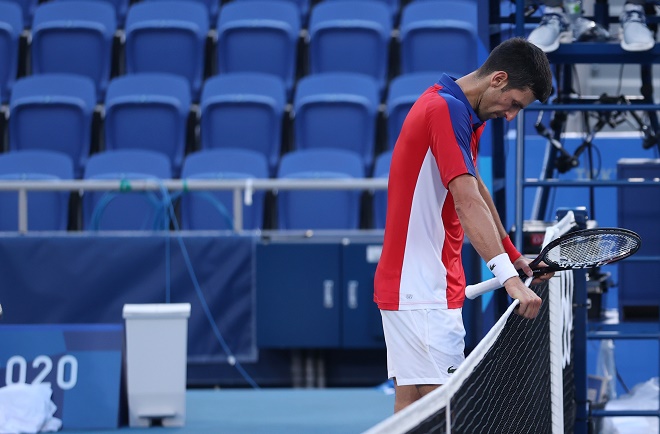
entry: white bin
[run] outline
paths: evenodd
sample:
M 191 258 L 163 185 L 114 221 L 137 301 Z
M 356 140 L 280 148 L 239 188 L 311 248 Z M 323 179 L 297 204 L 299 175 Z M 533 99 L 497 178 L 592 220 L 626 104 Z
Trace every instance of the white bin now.
M 163 426 L 183 426 L 185 421 L 186 365 L 187 355 L 187 324 L 191 308 L 189 303 L 178 304 L 125 304 L 123 310 L 126 327 L 126 366 L 129 413 L 129 426 L 134 427 L 149 427 L 154 420 L 161 420 Z

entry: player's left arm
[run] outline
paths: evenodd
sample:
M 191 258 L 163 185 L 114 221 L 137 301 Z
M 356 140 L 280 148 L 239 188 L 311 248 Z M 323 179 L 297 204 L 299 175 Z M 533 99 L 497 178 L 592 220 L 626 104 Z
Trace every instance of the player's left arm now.
M 491 195 L 480 176 L 477 168 L 475 168 L 479 191 L 482 197 L 490 211 L 500 236 L 503 241 L 508 236 L 508 233 L 504 227 Z M 526 275 L 531 276 L 534 274 L 528 264 L 533 260 L 521 255 L 512 262 L 516 269 L 522 269 Z M 538 276 L 538 279 L 543 280 L 550 279 L 555 273 L 546 273 Z M 534 283 L 538 282 L 535 278 Z
M 480 176 L 478 169 L 475 168 L 479 191 L 482 197 L 491 213 L 501 239 L 503 240 L 509 235 L 504 227 L 491 195 Z M 511 258 L 516 269 L 522 269 L 528 276 L 532 276 L 532 271 L 528 264 L 532 260 L 525 258 L 522 254 L 517 258 Z

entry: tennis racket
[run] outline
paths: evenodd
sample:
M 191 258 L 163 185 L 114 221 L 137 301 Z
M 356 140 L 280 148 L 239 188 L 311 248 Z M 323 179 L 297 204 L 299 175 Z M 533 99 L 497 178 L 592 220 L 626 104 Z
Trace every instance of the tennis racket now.
M 554 240 L 544 247 L 538 257 L 529 264 L 535 275 L 558 271 L 586 268 L 592 268 L 616 262 L 632 255 L 640 249 L 641 241 L 639 235 L 632 231 L 620 228 L 596 228 L 575 231 L 566 234 Z M 502 287 L 497 278 L 494 278 L 477 284 L 466 286 L 466 297 L 470 299 Z M 522 270 L 518 272 L 521 278 L 527 277 Z M 547 266 L 539 267 L 540 262 L 544 262 Z

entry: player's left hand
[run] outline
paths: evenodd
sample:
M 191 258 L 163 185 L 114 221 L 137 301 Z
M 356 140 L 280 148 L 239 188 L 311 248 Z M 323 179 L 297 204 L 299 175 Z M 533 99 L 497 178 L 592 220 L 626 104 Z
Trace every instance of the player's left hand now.
M 527 258 L 522 254 L 513 264 L 517 270 L 522 270 L 527 276 L 531 277 L 534 275 L 533 270 L 529 267 L 529 263 L 532 262 L 532 259 Z M 532 282 L 532 284 L 538 284 L 544 281 L 548 280 L 554 276 L 554 272 L 549 272 L 543 274 L 537 275 Z M 542 267 L 548 266 L 542 262 L 538 266 Z

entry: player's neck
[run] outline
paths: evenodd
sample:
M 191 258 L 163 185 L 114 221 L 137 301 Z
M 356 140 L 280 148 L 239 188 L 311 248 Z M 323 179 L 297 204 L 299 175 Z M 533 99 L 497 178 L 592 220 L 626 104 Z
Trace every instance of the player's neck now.
M 483 95 L 489 84 L 489 77 L 478 78 L 476 71 L 475 71 L 456 80 L 456 82 L 462 90 L 473 109 L 477 109 L 481 102 Z

